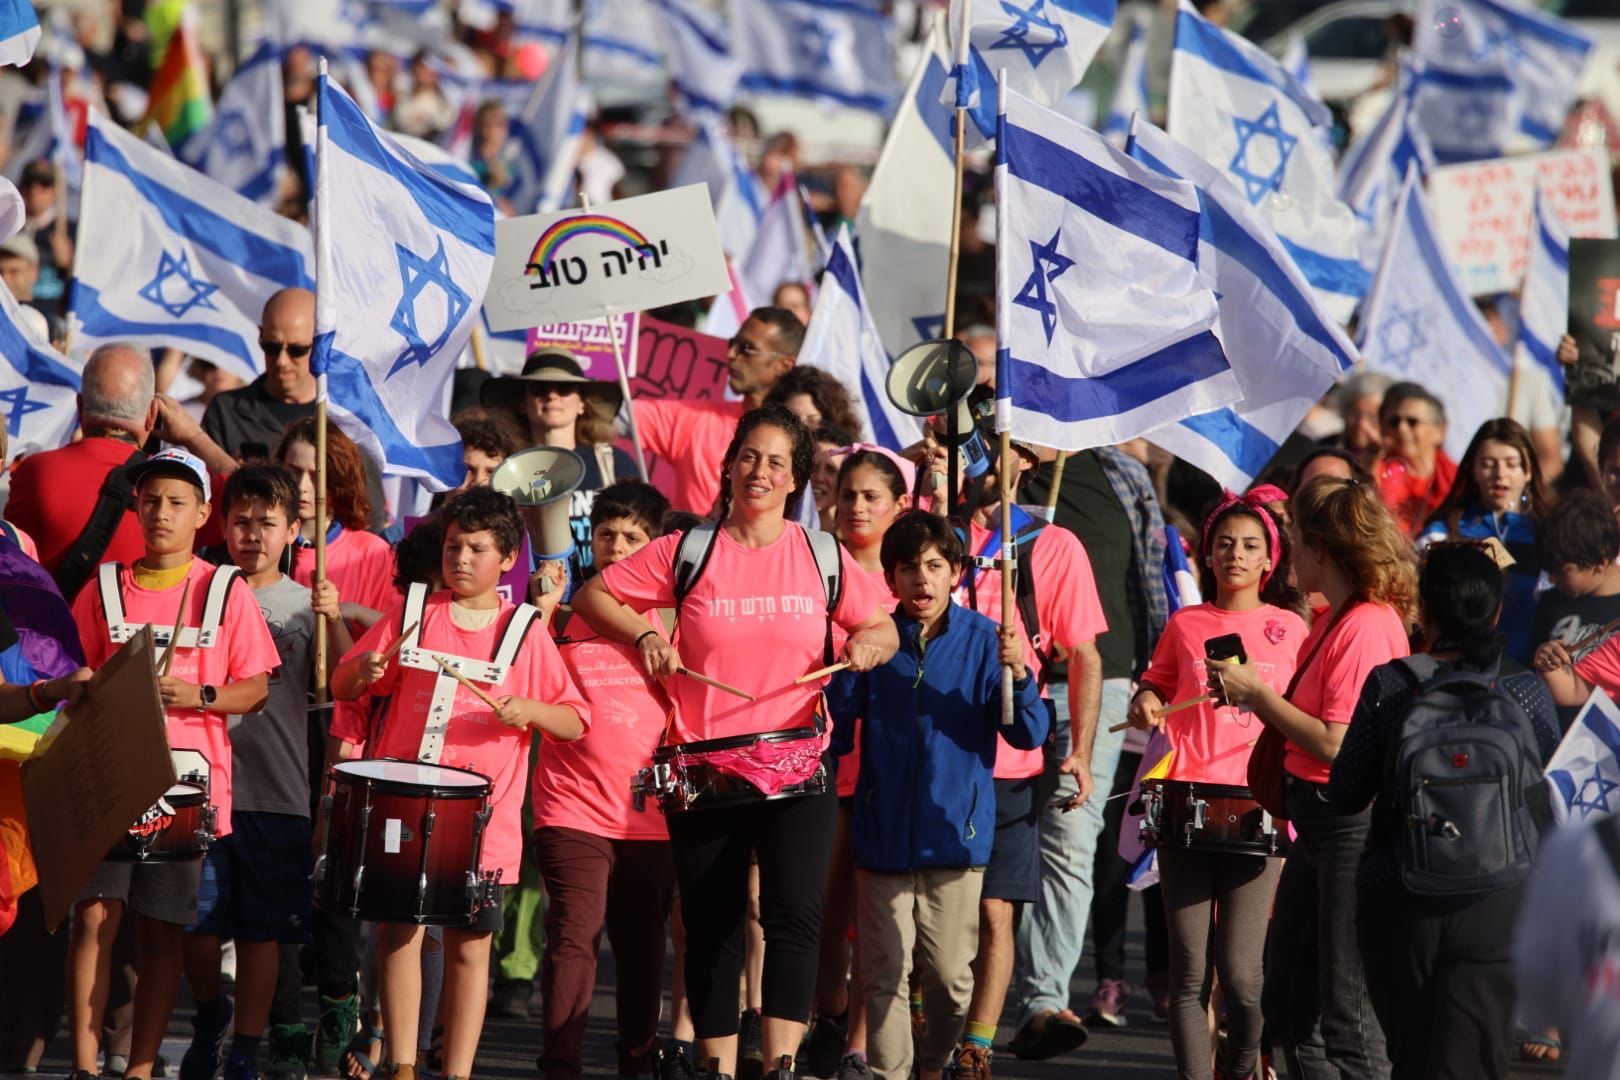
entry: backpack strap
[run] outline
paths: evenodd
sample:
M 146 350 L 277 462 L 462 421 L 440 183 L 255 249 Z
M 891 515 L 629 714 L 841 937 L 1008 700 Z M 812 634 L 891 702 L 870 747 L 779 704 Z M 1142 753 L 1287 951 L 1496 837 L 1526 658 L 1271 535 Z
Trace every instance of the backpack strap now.
M 800 527 L 810 547 L 825 592 L 827 620 L 824 647 L 823 666 L 831 666 L 834 662 L 832 629 L 834 612 L 841 601 L 843 582 L 841 552 L 837 538 L 828 532 Z
M 1421 688 L 1440 672 L 1440 662 L 1428 653 L 1419 653 L 1400 658 L 1395 663 L 1409 679 L 1413 681 L 1417 688 Z
M 674 600 L 677 613 L 685 600 L 701 577 L 714 548 L 719 528 L 718 522 L 704 522 L 685 530 L 677 547 L 674 568 Z
M 63 558 L 53 575 L 64 598 L 70 602 L 87 581 L 113 541 L 124 515 L 135 503 L 134 487 L 127 477 L 127 467 L 146 460 L 147 455 L 137 446 L 122 465 L 109 471 L 103 481 L 89 519 Z

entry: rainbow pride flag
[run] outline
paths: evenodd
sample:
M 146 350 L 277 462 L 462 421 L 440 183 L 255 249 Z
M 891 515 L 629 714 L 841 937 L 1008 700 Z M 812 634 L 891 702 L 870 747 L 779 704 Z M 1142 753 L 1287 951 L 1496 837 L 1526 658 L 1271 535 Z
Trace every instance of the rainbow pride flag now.
M 181 10 L 151 84 L 149 106 L 143 125 L 156 124 L 178 156 L 186 143 L 206 128 L 212 119 L 213 107 L 210 91 L 207 61 L 198 44 L 193 11 L 189 6 Z

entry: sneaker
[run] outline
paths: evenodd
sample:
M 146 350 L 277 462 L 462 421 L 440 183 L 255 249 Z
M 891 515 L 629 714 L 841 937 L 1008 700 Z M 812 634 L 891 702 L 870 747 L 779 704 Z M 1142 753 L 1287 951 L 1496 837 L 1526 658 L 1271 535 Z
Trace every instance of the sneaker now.
M 1084 1023 L 1071 1011 L 1066 1009 L 1061 1011 L 1045 1011 L 1034 1016 L 1010 1039 L 1009 1048 L 1020 1061 L 1044 1061 L 1072 1051 L 1085 1043 L 1088 1035 Z
M 656 1075 L 658 1080 L 698 1080 L 698 1069 L 690 1056 L 666 1047 L 660 1051 Z
M 1126 987 L 1122 980 L 1114 979 L 1101 979 L 1093 997 L 1087 1019 L 1089 1023 L 1118 1028 L 1126 1026 L 1127 1022 L 1124 1010 Z
M 991 1065 L 992 1053 L 990 1049 L 972 1043 L 964 1043 L 958 1046 L 952 1060 L 947 1066 L 944 1072 L 945 1080 L 992 1080 Z
M 864 1053 L 853 1052 L 844 1056 L 839 1065 L 836 1076 L 836 1080 L 873 1080 L 873 1076 Z
M 529 1019 L 531 1015 L 529 1004 L 533 986 L 530 980 L 501 980 L 496 986 L 489 1011 L 492 1016 L 508 1019 Z
M 1152 1013 L 1155 1020 L 1161 1022 L 1169 1022 L 1170 999 L 1167 973 L 1159 973 L 1149 972 L 1146 977 L 1146 986 L 1152 1005 Z
M 810 1030 L 803 1056 L 804 1071 L 810 1076 L 820 1078 L 832 1078 L 838 1074 L 847 1039 L 847 1012 L 843 1018 L 825 1015 L 819 1016 Z
M 797 1080 L 795 1060 L 792 1056 L 782 1054 L 777 1061 L 776 1067 L 766 1074 L 766 1080 Z
M 222 1080 L 259 1080 L 259 1074 L 256 1067 L 256 1061 L 253 1056 L 245 1053 L 234 1053 L 227 1059 L 222 1075 Z
M 321 1076 L 337 1076 L 341 1058 L 359 1028 L 359 999 L 356 993 L 341 999 L 319 996 L 320 1013 L 315 1036 L 314 1065 Z
M 264 1074 L 264 1080 L 306 1080 L 307 1073 L 306 1064 L 311 1049 L 311 1034 L 303 1024 L 272 1025 L 268 1034 L 268 1064 Z
M 751 1009 L 744 1011 L 740 1017 L 738 1051 L 735 1080 L 763 1080 L 764 1068 L 761 1019 L 759 1012 Z
M 210 1010 L 215 1014 L 206 1018 L 200 1010 L 192 1019 L 193 1038 L 180 1063 L 180 1080 L 212 1080 L 220 1068 L 225 1043 L 230 1034 L 234 1015 L 234 1006 L 229 997 L 222 994 Z

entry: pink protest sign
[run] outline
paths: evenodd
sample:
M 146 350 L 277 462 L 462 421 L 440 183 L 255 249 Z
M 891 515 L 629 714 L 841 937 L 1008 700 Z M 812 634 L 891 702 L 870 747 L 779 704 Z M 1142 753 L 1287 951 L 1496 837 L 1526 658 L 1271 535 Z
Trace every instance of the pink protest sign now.
M 727 344 L 726 340 L 647 317 L 641 321 L 637 351 L 639 362 L 638 374 L 630 380 L 632 397 L 639 400 L 674 399 L 719 399 L 725 396 L 729 371 L 726 358 Z M 668 465 L 649 455 L 648 464 L 650 481 L 666 493 L 673 490 L 673 475 Z M 634 454 L 629 440 L 620 443 L 627 452 Z

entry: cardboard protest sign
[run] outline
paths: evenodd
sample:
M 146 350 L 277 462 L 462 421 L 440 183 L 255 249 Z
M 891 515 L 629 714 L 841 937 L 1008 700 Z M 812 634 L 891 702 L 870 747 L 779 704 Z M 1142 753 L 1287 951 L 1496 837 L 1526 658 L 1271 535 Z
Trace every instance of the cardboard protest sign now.
M 1573 239 L 1570 247 L 1569 310 L 1568 332 L 1575 338 L 1578 350 L 1578 362 L 1566 372 L 1567 400 L 1571 406 L 1596 408 L 1603 411 L 1620 410 L 1620 240 Z
M 719 294 L 729 289 L 725 262 L 706 184 L 696 184 L 603 204 L 590 210 L 576 209 L 507 219 L 496 224 L 496 259 L 484 307 L 491 329 L 498 332 L 603 316 L 609 312 L 640 311 Z
M 632 398 L 636 400 L 679 399 L 689 400 L 718 399 L 725 397 L 729 370 L 726 356 L 727 344 L 725 340 L 650 318 L 642 318 L 638 341 L 639 372 L 631 381 Z M 673 490 L 673 473 L 668 464 L 649 454 L 647 461 L 650 482 L 667 493 Z M 619 445 L 634 454 L 627 439 Z
M 59 926 L 90 874 L 126 832 L 177 781 L 155 670 L 156 653 L 149 627 L 122 647 L 92 678 L 81 701 L 72 708 L 67 722 L 42 753 L 21 767 L 25 804 L 47 928 Z
M 1572 237 L 1609 238 L 1616 234 L 1616 215 L 1609 169 L 1602 147 L 1586 147 L 1436 168 L 1428 177 L 1428 194 L 1442 246 L 1465 288 L 1474 296 L 1513 291 L 1521 286 L 1528 262 L 1536 187 L 1542 188 Z
M 566 349 L 579 357 L 584 375 L 596 379 L 613 380 L 617 378 L 608 322 L 605 318 L 549 324 L 530 329 L 527 336 L 527 354 L 549 347 Z M 636 373 L 636 343 L 640 317 L 639 312 L 629 312 L 615 317 L 620 349 L 624 357 L 628 376 Z

